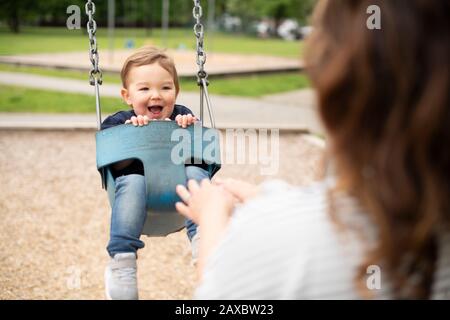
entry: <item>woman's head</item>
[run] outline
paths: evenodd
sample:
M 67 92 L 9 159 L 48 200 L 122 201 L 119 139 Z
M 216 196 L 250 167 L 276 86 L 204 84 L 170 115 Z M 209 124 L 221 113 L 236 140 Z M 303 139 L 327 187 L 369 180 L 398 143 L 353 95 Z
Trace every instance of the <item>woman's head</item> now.
M 339 182 L 363 204 L 378 227 L 380 245 L 368 255 L 368 263 L 384 261 L 395 286 L 404 288 L 406 282 L 417 276 L 421 279 L 405 295 L 419 297 L 426 296 L 432 269 L 436 230 L 438 226 L 448 227 L 450 216 L 450 131 L 449 81 L 448 2 L 439 0 L 341 0 L 337 1 L 321 1 L 316 10 L 315 30 L 309 40 L 309 50 L 307 54 L 308 69 L 319 97 L 319 112 L 328 133 L 332 151 L 336 160 Z M 365 23 L 370 15 L 366 11 L 369 6 L 375 4 L 380 8 L 381 29 L 369 30 Z M 402 294 L 398 288 L 397 295 Z

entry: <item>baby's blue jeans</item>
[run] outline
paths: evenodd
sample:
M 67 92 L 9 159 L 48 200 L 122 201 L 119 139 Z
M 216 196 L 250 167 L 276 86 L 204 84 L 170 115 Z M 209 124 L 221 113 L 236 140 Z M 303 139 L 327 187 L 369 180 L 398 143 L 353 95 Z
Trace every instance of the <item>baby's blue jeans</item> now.
M 112 210 L 110 233 L 110 239 L 107 248 L 108 252 L 111 257 L 118 253 L 136 252 L 139 249 L 144 247 L 144 243 L 140 238 L 147 214 L 146 201 L 146 183 L 144 175 L 134 174 L 117 177 L 115 181 L 115 199 Z M 194 166 L 186 166 L 186 176 L 188 180 L 193 179 L 199 182 L 204 179 L 209 179 L 209 173 L 204 169 Z M 192 221 L 187 218 L 185 223 L 189 240 L 197 233 L 197 225 Z

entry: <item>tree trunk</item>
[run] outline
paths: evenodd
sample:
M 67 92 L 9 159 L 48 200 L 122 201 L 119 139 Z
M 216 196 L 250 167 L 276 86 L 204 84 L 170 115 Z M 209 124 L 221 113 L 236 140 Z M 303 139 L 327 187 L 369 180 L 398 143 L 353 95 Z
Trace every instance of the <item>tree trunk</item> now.
M 19 19 L 18 8 L 15 6 L 13 6 L 8 19 L 7 20 L 8 25 L 10 29 L 13 33 L 19 33 L 20 29 L 20 23 Z

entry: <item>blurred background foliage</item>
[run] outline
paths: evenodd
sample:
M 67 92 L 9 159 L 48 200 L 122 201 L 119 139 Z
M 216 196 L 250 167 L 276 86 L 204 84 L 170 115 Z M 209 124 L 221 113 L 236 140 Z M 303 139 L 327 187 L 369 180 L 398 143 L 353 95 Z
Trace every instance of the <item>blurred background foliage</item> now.
M 284 19 L 294 19 L 302 25 L 306 24 L 316 0 L 217 0 L 213 2 L 205 0 L 201 2 L 204 17 L 208 19 L 209 5 L 214 2 L 214 15 L 219 27 L 224 16 L 230 16 L 239 17 L 241 21 L 240 32 L 250 32 L 254 22 L 265 18 L 274 19 L 276 26 Z M 71 5 L 78 5 L 82 12 L 81 16 L 83 25 L 87 22 L 84 12 L 85 1 L 79 0 L 1 0 L 0 23 L 8 27 L 12 32 L 20 32 L 22 26 L 64 26 L 67 18 L 66 8 Z M 140 27 L 150 30 L 161 25 L 162 15 L 162 0 L 115 0 L 115 27 Z M 170 0 L 169 17 L 171 27 L 186 27 L 192 24 L 192 13 L 193 1 L 187 0 Z M 104 0 L 94 1 L 96 8 L 95 17 L 99 25 L 106 25 L 107 19 L 108 1 Z

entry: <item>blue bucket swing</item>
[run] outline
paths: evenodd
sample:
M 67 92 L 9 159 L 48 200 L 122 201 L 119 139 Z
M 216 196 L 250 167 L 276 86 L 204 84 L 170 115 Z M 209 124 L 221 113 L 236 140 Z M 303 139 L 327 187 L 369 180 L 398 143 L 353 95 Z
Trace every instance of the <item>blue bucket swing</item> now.
M 95 35 L 96 25 L 92 15 L 95 11 L 95 4 L 91 1 L 86 2 L 86 12 L 89 16 L 88 29 L 90 44 L 90 57 L 93 67 L 90 73 L 90 82 L 95 88 L 97 123 L 96 142 L 96 156 L 97 168 L 101 175 L 102 185 L 107 191 L 110 205 L 113 206 L 115 195 L 115 182 L 110 167 L 114 163 L 129 159 L 137 159 L 143 163 L 147 196 L 147 217 L 142 234 L 149 236 L 164 236 L 182 229 L 185 224 L 185 218 L 176 212 L 175 203 L 181 201 L 175 191 L 176 185 L 186 183 L 185 164 L 201 164 L 209 173 L 211 177 L 220 169 L 220 152 L 219 133 L 216 129 L 207 87 L 207 74 L 203 67 L 207 57 L 203 49 L 203 27 L 200 21 L 201 13 L 200 0 L 194 0 L 195 5 L 193 13 L 197 21 L 194 30 L 197 40 L 197 62 L 199 69 L 197 76 L 197 82 L 200 88 L 200 116 L 201 124 L 197 123 L 183 129 L 171 121 L 151 121 L 148 126 L 136 127 L 125 124 L 101 130 L 101 113 L 99 87 L 102 83 L 102 74 L 98 65 L 98 54 Z M 203 112 L 204 100 L 206 100 L 209 116 L 212 128 L 203 127 Z

